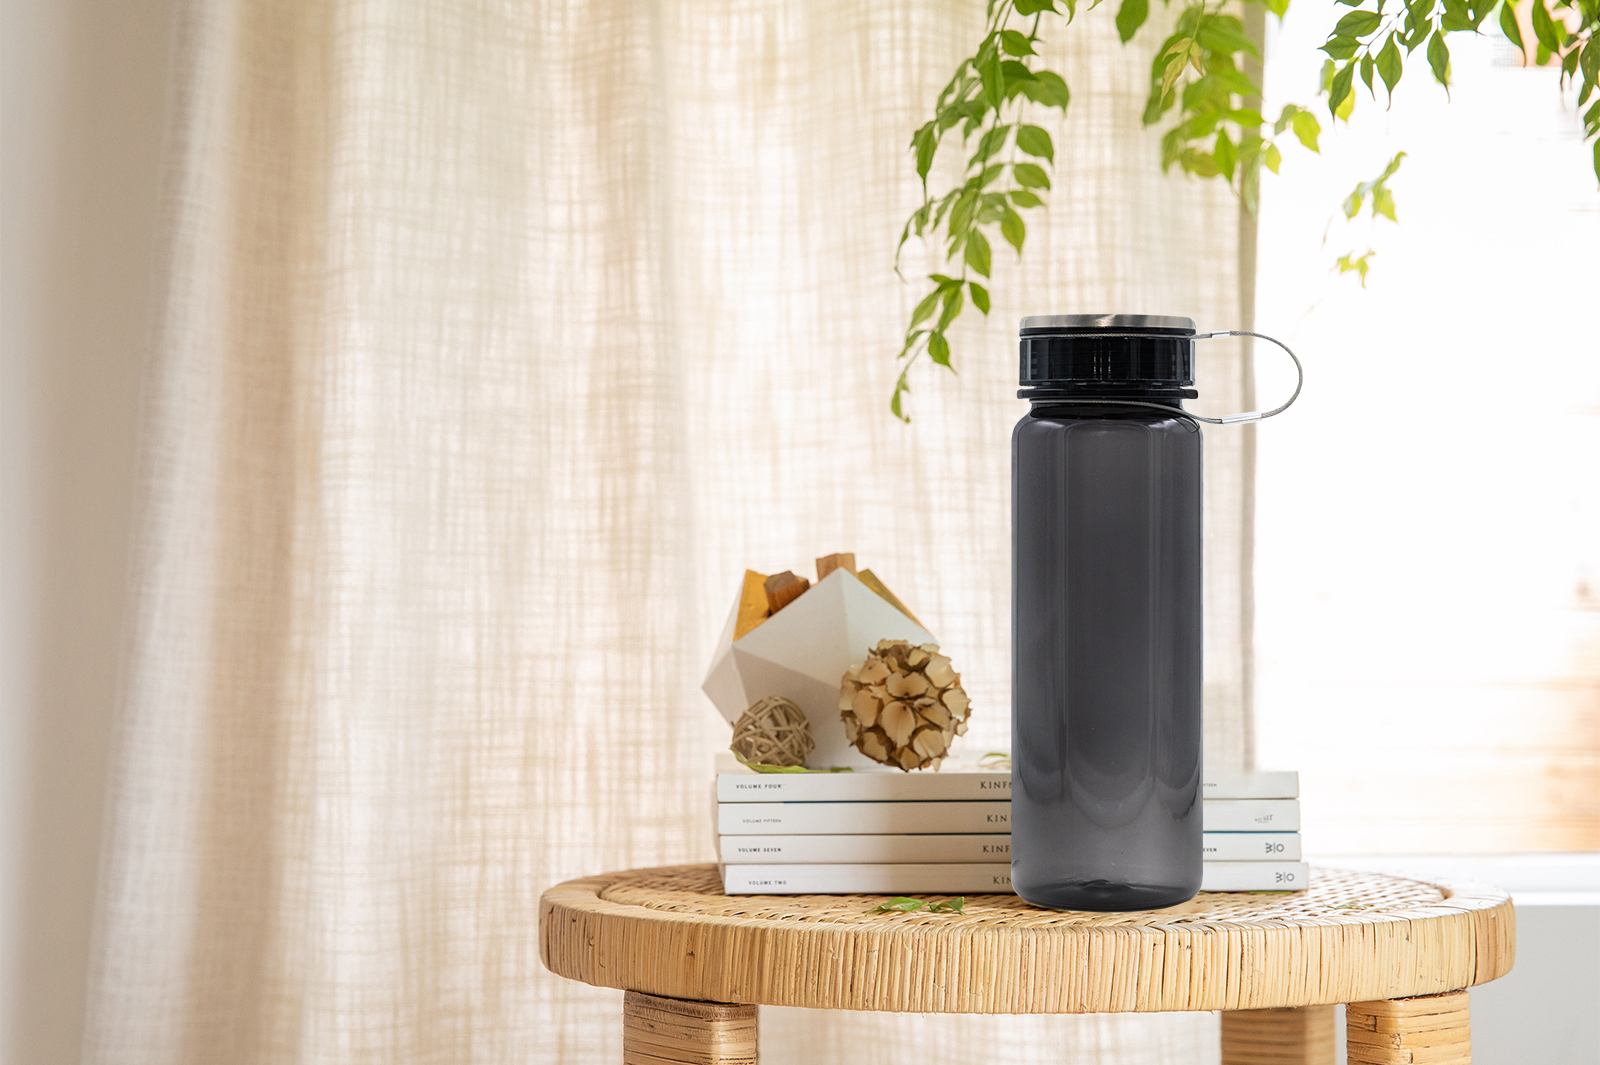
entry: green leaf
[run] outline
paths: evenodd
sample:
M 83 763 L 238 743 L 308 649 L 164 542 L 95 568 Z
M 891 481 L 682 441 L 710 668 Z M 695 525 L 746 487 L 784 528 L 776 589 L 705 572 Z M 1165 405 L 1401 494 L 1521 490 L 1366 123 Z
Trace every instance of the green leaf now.
M 1555 28 L 1543 1 L 1535 0 L 1530 6 L 1532 26 L 1538 41 L 1548 50 L 1553 53 L 1559 49 L 1560 42 L 1556 34 Z
M 1268 10 L 1282 20 L 1286 13 L 1289 5 L 1289 0 L 1265 0 Z
M 1023 83 L 1035 80 L 1035 75 L 1023 62 L 1013 59 L 1008 59 L 1001 62 L 1000 67 L 1007 86 L 1007 98 L 1014 96 Z
M 991 305 L 989 293 L 984 287 L 976 282 L 969 282 L 968 286 L 973 304 L 986 316 L 990 313 Z
M 1374 189 L 1372 195 L 1373 200 L 1372 207 L 1374 216 L 1381 215 L 1386 217 L 1393 221 L 1397 221 L 1393 197 L 1391 191 L 1381 186 Z
M 1296 136 L 1305 147 L 1320 154 L 1318 140 L 1321 130 L 1319 121 L 1314 114 L 1308 111 L 1300 110 L 1293 117 L 1291 121 L 1292 127 Z
M 929 912 L 951 912 L 959 914 L 964 913 L 965 897 L 957 897 L 955 899 L 939 903 L 935 903 L 929 906 Z
M 1369 92 L 1375 97 L 1374 82 L 1374 76 L 1375 60 L 1369 55 L 1364 55 L 1360 61 L 1360 75 Z
M 891 400 L 890 409 L 893 416 L 905 423 L 909 423 L 909 417 L 902 412 L 902 395 L 909 390 L 906 371 L 902 371 L 897 380 Z
M 1023 125 L 1018 128 L 1016 142 L 1018 149 L 1030 155 L 1044 158 L 1053 163 L 1054 152 L 1052 140 L 1047 131 L 1035 125 Z
M 942 294 L 942 289 L 936 289 L 917 305 L 913 313 L 909 327 L 913 329 L 931 316 L 937 306 Z
M 1442 31 L 1436 30 L 1429 40 L 1427 48 L 1427 60 L 1437 81 L 1448 89 L 1449 61 L 1449 53 Z M 1542 10 L 1542 4 L 1536 2 L 1533 6 L 1535 10 Z
M 1001 47 L 1007 54 L 1018 57 L 1030 56 L 1036 54 L 1027 36 L 1016 30 L 1007 29 L 1001 32 Z
M 1302 110 L 1293 104 L 1286 104 L 1283 108 L 1278 119 L 1274 125 L 1274 133 L 1280 134 L 1290 125 L 1295 115 Z
M 980 140 L 977 150 L 969 162 L 969 167 L 989 158 L 999 152 L 1004 147 L 1011 130 L 1011 125 L 998 125 L 988 130 Z
M 1051 188 L 1051 182 L 1045 171 L 1037 165 L 1029 163 L 1019 163 L 1014 165 L 1013 172 L 1017 182 L 1027 188 L 1041 188 L 1047 190 Z
M 1002 217 L 1000 224 L 1003 237 L 1021 254 L 1026 233 L 1026 227 L 1021 217 L 1014 211 L 1008 208 Z
M 948 342 L 942 333 L 931 333 L 928 339 L 928 352 L 932 361 L 941 366 L 950 367 L 950 352 Z
M 944 305 L 937 323 L 933 331 L 935 335 L 943 333 L 947 328 L 962 311 L 964 304 L 963 290 L 959 281 L 955 286 L 944 291 Z M 973 237 L 982 238 L 981 232 L 974 231 Z
M 1377 70 L 1391 96 L 1394 88 L 1401 78 L 1403 70 L 1403 61 L 1396 43 L 1395 34 L 1390 34 L 1376 59 Z
M 1358 185 L 1344 201 L 1342 206 L 1347 219 L 1353 219 L 1359 212 L 1364 202 L 1366 189 L 1366 185 Z
M 1212 68 L 1210 76 L 1218 86 L 1243 97 L 1261 97 L 1261 89 L 1252 79 L 1238 69 L 1224 68 Z
M 1236 17 L 1223 15 L 1214 15 L 1201 22 L 1196 34 L 1197 42 L 1207 51 L 1229 55 L 1242 51 L 1254 56 L 1259 56 L 1258 48 L 1244 35 L 1242 24 Z
M 1320 49 L 1336 60 L 1347 60 L 1353 57 L 1358 49 L 1360 43 L 1353 38 L 1335 36 L 1330 38 Z
M 1121 41 L 1127 43 L 1148 18 L 1148 0 L 1123 0 L 1115 19 L 1115 23 Z
M 1353 253 L 1342 256 L 1337 260 L 1337 268 L 1340 275 L 1352 272 L 1357 272 L 1362 287 L 1366 288 L 1366 279 L 1370 264 L 1370 258 L 1377 253 L 1369 249 L 1367 252 L 1358 257 L 1353 255 Z
M 1036 195 L 1028 190 L 1013 190 L 1010 194 L 1013 203 L 1018 207 L 1025 209 L 1029 209 L 1040 206 L 1043 201 Z
M 1047 106 L 1065 109 L 1070 101 L 1070 93 L 1065 82 L 1059 74 L 1046 70 L 1033 72 L 1033 80 L 1020 84 L 1020 92 L 1034 102 Z
M 923 900 L 902 896 L 893 898 L 875 907 L 871 912 L 881 913 L 892 912 L 914 912 L 923 908 L 927 903 Z M 1022 4 L 1019 0 L 1019 9 Z
M 1052 0 L 1016 0 L 1015 9 L 1018 14 L 1024 16 L 1046 11 L 1055 14 L 1060 14 L 1055 8 Z
M 1186 53 L 1181 53 L 1172 56 L 1167 60 L 1161 81 L 1161 94 L 1163 98 L 1169 94 L 1184 70 L 1187 62 Z
M 1329 106 L 1330 114 L 1335 117 L 1340 117 L 1340 108 L 1348 98 L 1353 98 L 1353 93 L 1351 85 L 1355 71 L 1355 65 L 1347 63 L 1335 76 L 1329 91 Z
M 1209 154 L 1190 149 L 1183 152 L 1180 157 L 1180 163 L 1186 171 L 1202 177 L 1212 177 L 1217 175 L 1219 171 L 1213 156 Z
M 1265 164 L 1270 171 L 1275 174 L 1279 173 L 1281 162 L 1281 154 L 1278 148 L 1274 145 L 1268 144 L 1263 153 L 1263 157 Z
M 1005 100 L 1005 88 L 1003 76 L 998 59 L 993 59 L 979 65 L 979 72 L 983 88 L 984 96 L 990 106 L 998 110 Z
M 1231 182 L 1237 162 L 1237 151 L 1226 130 L 1218 130 L 1214 144 L 1213 158 L 1220 174 Z
M 974 230 L 970 233 L 965 253 L 965 262 L 983 277 L 990 277 L 991 253 L 989 243 L 981 230 Z
M 1198 139 L 1210 135 L 1216 128 L 1222 117 L 1221 113 L 1215 110 L 1209 110 L 1194 115 L 1183 123 L 1180 127 L 1180 136 L 1185 139 Z
M 970 226 L 978 204 L 978 197 L 976 191 L 966 191 L 958 198 L 951 212 L 949 224 L 949 231 L 952 236 L 960 235 L 966 231 Z
M 1440 20 L 1440 26 L 1447 32 L 1471 31 L 1474 27 L 1473 23 L 1463 0 L 1445 0 L 1445 11 Z

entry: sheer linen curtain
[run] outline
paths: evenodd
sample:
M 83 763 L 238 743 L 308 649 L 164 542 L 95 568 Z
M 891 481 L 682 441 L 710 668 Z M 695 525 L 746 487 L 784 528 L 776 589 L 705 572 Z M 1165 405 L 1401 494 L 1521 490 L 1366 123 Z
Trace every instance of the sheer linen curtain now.
M 181 29 L 170 194 L 169 284 L 146 431 L 135 631 L 108 825 L 86 1044 L 88 1062 L 606 1062 L 620 1055 L 619 994 L 556 980 L 537 961 L 537 896 L 552 882 L 609 869 L 712 859 L 708 776 L 728 731 L 697 688 L 742 568 L 799 569 L 829 550 L 854 550 L 930 623 L 965 674 L 977 707 L 969 751 L 1008 743 L 1008 433 L 1016 417 L 1015 322 L 1025 312 L 1126 310 L 1189 314 L 1216 329 L 1240 323 L 1239 212 L 1227 189 L 1159 175 L 1157 134 L 1140 128 L 1149 48 L 1123 50 L 1102 11 L 1054 31 L 1048 55 L 1075 88 L 1070 118 L 1046 120 L 1059 145 L 1054 206 L 1033 220 L 1026 269 L 997 254 L 994 315 L 961 326 L 958 375 L 918 375 L 907 427 L 886 412 L 900 330 L 919 293 L 891 273 L 895 236 L 919 194 L 904 146 L 983 20 L 982 3 L 375 3 L 194 3 Z M 1211 1017 L 937 1018 L 764 1010 L 766 1061 L 1215 1061 Z M 1223 429 L 1208 439 L 1208 745 L 1215 762 L 1248 760 L 1244 672 L 1248 481 L 1242 432 Z M 1204 351 L 1202 410 L 1238 409 L 1247 388 L 1245 355 L 1216 341 Z

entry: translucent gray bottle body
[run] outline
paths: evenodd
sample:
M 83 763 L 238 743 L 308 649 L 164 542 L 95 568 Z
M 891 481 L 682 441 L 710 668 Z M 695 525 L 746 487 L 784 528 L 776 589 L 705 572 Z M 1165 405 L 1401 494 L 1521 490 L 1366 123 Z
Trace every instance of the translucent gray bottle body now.
M 1124 407 L 1051 406 L 1041 398 L 1013 434 L 1013 693 L 1012 882 L 1028 902 L 1053 908 L 1112 911 L 1154 908 L 1184 902 L 1198 891 L 1202 870 L 1202 716 L 1201 433 L 1196 422 L 1155 411 Z

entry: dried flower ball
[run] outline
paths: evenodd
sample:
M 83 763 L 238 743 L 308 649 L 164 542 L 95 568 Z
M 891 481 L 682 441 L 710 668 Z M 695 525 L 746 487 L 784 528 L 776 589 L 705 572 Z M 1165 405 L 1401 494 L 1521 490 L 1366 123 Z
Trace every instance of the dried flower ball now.
M 907 642 L 884 640 L 858 665 L 845 672 L 838 703 L 848 741 L 869 758 L 905 771 L 939 766 L 955 737 L 966 732 L 970 702 L 948 657 L 941 655 L 936 644 L 912 645 Z

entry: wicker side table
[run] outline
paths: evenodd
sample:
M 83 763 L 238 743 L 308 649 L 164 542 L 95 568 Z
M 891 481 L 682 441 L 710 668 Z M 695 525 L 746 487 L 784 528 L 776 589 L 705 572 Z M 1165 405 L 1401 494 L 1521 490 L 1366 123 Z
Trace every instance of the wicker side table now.
M 869 913 L 880 898 L 863 896 L 724 896 L 714 865 L 632 870 L 571 881 L 546 890 L 540 903 L 541 958 L 553 973 L 599 986 L 624 989 L 624 1061 L 630 1065 L 756 1063 L 757 1005 L 942 1013 L 1057 1013 L 1222 1011 L 1223 1065 L 1330 1065 L 1334 1055 L 1333 1004 L 1346 1003 L 1350 1065 L 1467 1065 L 1470 1049 L 1466 988 L 1498 978 L 1513 965 L 1515 935 L 1513 909 L 1505 892 L 1475 886 L 1433 884 L 1378 875 L 1315 870 L 1309 891 L 1297 894 L 1204 894 L 1178 907 L 1128 915 L 1038 910 L 1015 896 L 968 896 L 965 914 Z

